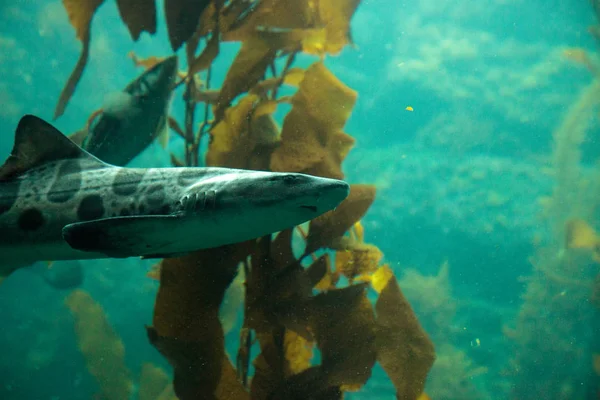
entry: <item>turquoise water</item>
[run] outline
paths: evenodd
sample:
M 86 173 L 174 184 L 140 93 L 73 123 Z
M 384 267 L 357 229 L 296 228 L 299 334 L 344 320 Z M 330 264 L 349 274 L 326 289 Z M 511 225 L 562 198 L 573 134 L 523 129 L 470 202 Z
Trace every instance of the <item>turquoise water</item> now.
M 590 226 L 600 230 L 597 208 L 598 112 L 599 93 L 589 101 L 582 100 L 595 77 L 582 65 L 565 56 L 565 50 L 582 47 L 596 61 L 599 47 L 587 27 L 599 23 L 589 2 L 500 0 L 470 1 L 435 1 L 363 0 L 352 20 L 353 47 L 346 47 L 339 56 L 328 56 L 324 64 L 345 84 L 358 92 L 358 100 L 344 129 L 358 141 L 343 164 L 347 182 L 375 184 L 378 196 L 363 220 L 366 241 L 380 247 L 423 327 L 436 346 L 437 357 L 424 390 L 433 399 L 598 399 L 600 395 L 600 370 L 593 372 L 593 354 L 600 354 L 600 311 L 592 305 L 593 278 L 600 272 L 590 249 L 565 250 L 564 223 L 574 217 L 583 218 Z M 88 399 L 97 394 L 99 385 L 87 369 L 75 335 L 73 319 L 63 300 L 76 288 L 84 289 L 102 306 L 112 327 L 123 340 L 126 364 L 137 381 L 142 363 L 150 362 L 172 373 L 169 363 L 149 344 L 144 326 L 151 324 L 158 282 L 145 276 L 155 261 L 130 258 L 73 262 L 83 271 L 82 283 L 75 276 L 67 289 L 51 285 L 61 278 L 43 262 L 19 270 L 0 284 L 0 399 Z M 13 144 L 15 128 L 23 114 L 37 114 L 68 135 L 78 130 L 111 93 L 119 91 L 142 72 L 126 55 L 133 50 L 139 57 L 172 55 L 160 1 L 156 36 L 145 33 L 134 43 L 120 20 L 116 2 L 106 0 L 93 19 L 90 60 L 64 115 L 52 122 L 56 102 L 82 48 L 60 1 L 34 0 L 0 4 L 0 152 L 8 157 Z M 347 395 L 353 399 L 394 399 L 395 388 L 378 365 L 362 391 Z M 170 153 L 155 142 L 129 165 L 139 167 L 170 167 Z M 240 44 L 229 43 L 223 47 L 211 71 L 211 82 L 222 82 Z M 170 115 L 182 121 L 184 109 L 180 89 L 173 98 Z M 234 328 L 226 334 L 227 349 L 235 355 L 239 331 Z M 182 141 L 172 133 L 168 150 L 181 155 Z M 306 67 L 315 59 L 299 56 L 296 65 Z M 64 262 L 55 262 L 57 268 L 68 268 Z

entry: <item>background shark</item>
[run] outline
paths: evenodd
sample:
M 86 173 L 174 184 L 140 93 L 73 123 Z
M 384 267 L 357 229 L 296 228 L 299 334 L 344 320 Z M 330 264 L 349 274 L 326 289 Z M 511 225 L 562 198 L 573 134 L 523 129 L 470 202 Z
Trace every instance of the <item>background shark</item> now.
M 149 146 L 157 137 L 164 147 L 168 141 L 168 128 L 167 124 L 168 112 L 178 68 L 178 61 L 177 56 L 170 56 L 146 71 L 133 81 L 121 92 L 112 93 L 106 97 L 102 108 L 98 116 L 92 119 L 89 129 L 78 132 L 71 136 L 74 142 L 81 145 L 85 150 L 111 165 L 124 166 Z
M 147 257 L 168 257 L 196 250 L 244 241 L 289 228 L 312 219 L 336 207 L 349 193 L 349 185 L 342 181 L 294 173 L 278 173 L 220 168 L 160 168 L 138 169 L 117 167 L 105 163 L 79 147 L 51 125 L 34 116 L 25 115 L 18 124 L 13 151 L 0 170 L 0 251 L 3 257 L 0 266 L 0 276 L 6 276 L 16 269 L 38 261 L 142 256 Z

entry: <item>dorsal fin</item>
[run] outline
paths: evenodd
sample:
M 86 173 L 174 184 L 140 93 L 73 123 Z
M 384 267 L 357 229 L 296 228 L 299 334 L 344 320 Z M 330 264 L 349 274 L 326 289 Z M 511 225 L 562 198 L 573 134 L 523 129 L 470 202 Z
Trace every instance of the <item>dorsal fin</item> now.
M 25 115 L 20 120 L 15 133 L 15 141 L 12 152 L 0 170 L 0 180 L 5 180 L 16 177 L 29 170 L 47 163 L 60 160 L 84 158 L 91 161 L 90 165 L 97 164 L 99 168 L 109 166 L 78 146 L 53 126 L 45 121 L 33 115 Z

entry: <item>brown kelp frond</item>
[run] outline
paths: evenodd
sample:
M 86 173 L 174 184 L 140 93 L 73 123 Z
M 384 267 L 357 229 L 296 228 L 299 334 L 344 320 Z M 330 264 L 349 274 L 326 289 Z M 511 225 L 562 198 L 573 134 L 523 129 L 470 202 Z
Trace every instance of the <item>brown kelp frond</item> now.
M 80 1 L 74 0 L 63 0 L 63 4 L 69 17 L 70 22 L 75 29 L 77 38 L 82 42 L 82 51 L 75 67 L 62 91 L 55 109 L 54 115 L 54 119 L 60 117 L 64 112 L 68 102 L 72 96 L 81 77 L 85 68 L 89 54 L 91 35 L 91 24 L 93 16 L 98 8 L 105 0 L 84 0 Z
M 157 400 L 166 390 L 172 386 L 171 383 L 170 378 L 164 370 L 150 363 L 145 363 L 142 365 L 139 382 L 138 400 Z
M 211 37 L 207 42 L 205 47 L 201 54 L 197 57 L 191 59 L 194 60 L 190 63 L 188 74 L 192 76 L 209 68 L 216 57 L 218 56 L 220 48 L 219 41 L 219 35 L 215 33 Z
M 330 290 L 315 297 L 316 308 L 311 317 L 317 342 L 322 355 L 321 370 L 330 387 L 336 386 L 343 390 L 355 391 L 362 387 L 370 377 L 372 368 L 376 359 L 376 339 L 374 310 L 366 297 L 364 284 L 357 284 L 341 289 Z
M 97 380 L 101 393 L 101 398 L 108 400 L 117 400 L 129 398 L 132 391 L 131 373 L 125 365 L 124 354 L 125 350 L 122 341 L 110 325 L 101 306 L 84 290 L 76 289 L 66 298 L 65 303 L 73 315 L 78 346 L 85 359 L 88 370 Z
M 104 0 L 63 0 L 64 7 L 67 12 L 71 24 L 74 28 L 76 32 L 76 37 L 81 41 L 83 46 L 81 54 L 78 61 L 65 86 L 62 91 L 55 109 L 54 118 L 58 118 L 63 114 L 68 103 L 73 94 L 86 66 L 89 55 L 91 35 L 91 24 L 94 15 Z M 137 41 L 144 30 L 151 34 L 155 34 L 156 30 L 156 12 L 154 0 L 117 0 L 118 9 L 122 20 L 127 27 L 133 40 Z
M 383 254 L 377 246 L 359 242 L 357 242 L 348 248 L 336 252 L 335 260 L 336 270 L 349 279 L 352 280 L 361 275 L 370 274 L 376 271 L 383 256 Z
M 166 57 L 161 57 L 153 56 L 142 58 L 138 56 L 131 50 L 127 55 L 133 62 L 135 66 L 142 67 L 146 69 L 146 70 L 151 68 L 158 64 L 166 59 Z
M 268 43 L 260 39 L 251 39 L 244 41 L 241 48 L 228 71 L 224 82 L 220 90 L 219 95 L 214 112 L 217 122 L 222 118 L 224 111 L 230 104 L 232 100 L 242 93 L 246 92 L 262 79 L 267 69 L 274 61 L 277 49 L 270 47 Z
M 195 32 L 201 15 L 211 2 L 211 0 L 198 0 L 194 1 L 184 0 L 165 0 L 164 4 L 164 8 L 170 43 L 173 51 L 177 51 Z
M 310 66 L 306 71 L 299 85 L 299 89 L 292 98 L 292 109 L 285 117 L 281 135 L 282 143 L 273 154 L 270 167 L 274 171 L 282 171 L 305 172 L 315 175 L 336 178 L 343 178 L 341 164 L 354 144 L 354 139 L 342 132 L 344 126 L 356 101 L 357 93 L 340 82 L 320 61 Z
M 285 323 L 292 322 L 291 314 L 301 315 L 315 339 L 308 339 L 297 333 L 298 327 L 290 324 L 294 329 L 273 329 L 267 326 L 262 326 L 257 334 L 262 351 L 254 363 L 256 372 L 251 385 L 252 399 L 270 399 L 320 398 L 328 393 L 354 389 L 362 386 L 370 376 L 371 368 L 375 362 L 374 337 L 374 319 L 372 307 L 366 299 L 363 285 L 357 285 L 345 288 L 333 290 L 304 300 L 302 308 L 289 305 L 277 308 L 272 315 Z M 312 348 L 316 345 L 321 352 L 321 365 L 311 365 Z M 287 315 L 283 314 L 284 309 L 289 310 Z
M 384 285 L 376 304 L 377 320 L 377 348 L 378 360 L 396 387 L 398 394 L 397 399 L 415 399 L 424 391 L 425 378 L 435 359 L 434 347 L 427 335 L 423 330 L 415 316 L 410 305 L 402 293 L 395 278 L 389 273 L 385 275 L 391 275 L 389 281 Z
M 161 262 L 160 286 L 155 305 L 153 327 L 148 327 L 148 336 L 152 344 L 167 358 L 174 368 L 174 387 L 176 395 L 181 399 L 202 398 L 203 393 L 213 393 L 218 389 L 222 371 L 227 371 L 230 362 L 225 353 L 223 332 L 219 318 L 219 308 L 227 288 L 235 277 L 238 265 L 250 252 L 252 241 L 233 246 L 226 246 L 195 253 L 185 257 L 166 259 Z
M 157 16 L 156 15 L 155 0 L 117 0 L 118 9 L 122 20 L 127 27 L 133 40 L 137 42 L 142 32 L 146 31 L 150 34 L 155 34 L 156 32 Z
M 222 119 L 210 132 L 212 140 L 206 155 L 206 164 L 212 166 L 225 166 L 233 168 L 239 168 L 261 170 L 268 170 L 271 154 L 280 142 L 279 130 L 271 115 L 274 109 L 269 101 L 261 101 L 257 95 L 249 94 L 241 99 L 236 105 L 227 109 Z
M 233 27 L 224 35 L 225 40 L 238 40 L 250 36 L 258 36 L 278 33 L 278 37 L 289 44 L 296 42 L 296 47 L 307 53 L 320 55 L 325 53 L 336 54 L 340 52 L 342 48 L 351 42 L 350 21 L 361 0 L 324 0 L 317 2 L 306 0 L 265 0 L 258 3 L 254 10 L 244 20 L 239 28 Z
M 350 193 L 347 199 L 340 204 L 336 209 L 321 216 L 311 221 L 309 231 L 307 238 L 306 253 L 311 253 L 322 247 L 338 248 L 338 244 L 344 235 L 355 223 L 361 219 L 373 202 L 375 198 L 375 187 L 371 185 L 351 185 Z

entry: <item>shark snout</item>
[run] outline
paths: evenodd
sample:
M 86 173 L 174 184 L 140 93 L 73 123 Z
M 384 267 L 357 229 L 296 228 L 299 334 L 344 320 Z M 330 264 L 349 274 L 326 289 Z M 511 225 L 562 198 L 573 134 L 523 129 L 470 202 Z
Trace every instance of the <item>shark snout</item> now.
M 174 79 L 177 73 L 178 64 L 178 60 L 177 56 L 171 56 L 162 61 L 162 74 L 169 79 Z
M 174 84 L 178 70 L 178 60 L 177 56 L 170 56 L 157 64 L 145 73 L 146 81 L 149 86 L 149 91 L 155 93 L 170 92 Z
M 175 56 L 170 56 L 163 60 L 162 62 L 163 68 L 168 71 L 171 74 L 175 73 L 178 63 L 178 57 L 174 55 Z
M 312 190 L 314 194 L 314 198 L 304 198 L 300 206 L 300 207 L 311 211 L 318 215 L 320 215 L 335 208 L 349 195 L 350 187 L 346 182 L 335 179 L 312 177 L 315 181 Z

